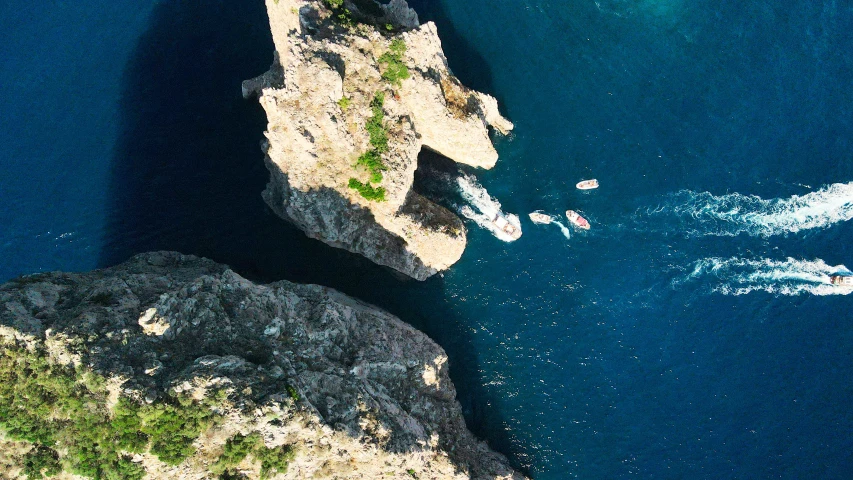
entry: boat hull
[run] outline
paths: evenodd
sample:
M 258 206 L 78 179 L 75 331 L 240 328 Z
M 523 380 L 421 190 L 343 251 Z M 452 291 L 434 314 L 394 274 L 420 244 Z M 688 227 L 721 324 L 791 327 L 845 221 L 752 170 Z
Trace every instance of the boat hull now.
M 569 222 L 577 228 L 584 230 L 589 230 L 591 226 L 589 222 L 586 219 L 576 212 L 572 210 L 566 210 L 566 216 Z
M 551 216 L 538 212 L 533 212 L 528 215 L 530 219 L 533 223 L 540 224 L 550 224 L 553 220 Z
M 582 181 L 576 184 L 576 188 L 582 190 L 589 190 L 598 188 L 599 186 L 597 179 L 588 180 Z

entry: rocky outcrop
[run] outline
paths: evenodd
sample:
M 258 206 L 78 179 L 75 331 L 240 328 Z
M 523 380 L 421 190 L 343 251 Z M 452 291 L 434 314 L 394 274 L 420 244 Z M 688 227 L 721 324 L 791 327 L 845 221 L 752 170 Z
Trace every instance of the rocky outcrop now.
M 295 455 L 286 471 L 275 478 L 400 479 L 521 479 L 501 457 L 467 431 L 448 373 L 447 358 L 441 348 L 423 334 L 388 313 L 324 287 L 280 282 L 260 286 L 209 260 L 167 252 L 144 254 L 113 268 L 83 274 L 49 273 L 25 277 L 0 286 L 0 341 L 4 350 L 14 345 L 27 351 L 45 350 L 53 363 L 70 365 L 100 375 L 111 390 L 107 403 L 114 404 L 121 395 L 152 404 L 171 394 L 202 401 L 217 394 L 219 419 L 194 442 L 195 453 L 178 465 L 165 464 L 149 454 L 134 454 L 132 462 L 144 466 L 149 478 L 213 479 L 208 469 L 220 458 L 225 440 L 237 434 L 259 433 L 266 446 L 291 445 Z M 14 477 L 16 456 L 25 455 L 27 444 L 8 440 L 0 432 L 0 446 L 7 446 L 0 462 Z M 235 472 L 247 478 L 258 478 L 259 468 L 248 457 Z
M 491 169 L 498 157 L 489 137 L 489 127 L 506 134 L 513 125 L 499 114 L 495 98 L 467 89 L 450 73 L 434 23 L 418 25 L 417 15 L 401 0 L 395 0 L 381 7 L 370 17 L 371 0 L 346 1 L 336 9 L 332 0 L 266 0 L 276 51 L 275 63 L 266 74 L 243 83 L 244 96 L 257 95 L 268 116 L 268 125 L 263 146 L 271 176 L 263 197 L 272 209 L 311 237 L 361 255 L 419 280 L 451 267 L 461 256 L 466 244 L 465 229 L 459 218 L 411 190 L 420 149 L 428 148 L 462 164 Z M 351 177 L 366 184 L 371 174 L 356 165 L 358 157 L 371 148 L 367 124 L 373 113 L 371 103 L 378 94 L 384 95 L 383 115 L 389 139 L 387 152 L 382 153 L 383 179 L 372 186 L 384 189 L 385 201 L 368 200 L 349 186 Z M 396 82 L 382 76 L 389 66 L 380 60 L 395 40 L 406 43 L 401 59 L 408 71 L 408 77 Z

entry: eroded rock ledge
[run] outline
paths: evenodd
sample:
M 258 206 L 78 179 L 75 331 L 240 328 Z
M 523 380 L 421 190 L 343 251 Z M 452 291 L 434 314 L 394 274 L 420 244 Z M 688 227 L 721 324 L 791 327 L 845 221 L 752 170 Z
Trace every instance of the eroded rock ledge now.
M 427 147 L 455 161 L 476 167 L 492 168 L 498 156 L 489 138 L 489 126 L 504 134 L 514 126 L 500 115 L 495 98 L 465 88 L 449 71 L 434 23 L 418 24 L 417 15 L 401 0 L 382 6 L 383 16 L 373 19 L 358 9 L 371 0 L 345 1 L 342 5 L 356 21 L 341 21 L 329 0 L 266 0 L 276 51 L 275 63 L 266 74 L 243 83 L 244 96 L 257 95 L 269 118 L 264 148 L 271 177 L 263 196 L 272 209 L 310 236 L 335 247 L 346 249 L 420 280 L 450 267 L 462 256 L 466 243 L 465 227 L 455 215 L 411 190 L 420 150 Z M 370 201 L 348 186 L 351 177 L 366 183 L 370 173 L 355 167 L 359 156 L 370 149 L 370 136 L 365 126 L 372 115 L 371 102 L 380 91 L 384 96 L 384 123 L 388 131 L 388 151 L 381 156 L 386 168 L 382 181 L 375 186 L 385 189 L 385 202 Z M 395 40 L 406 42 L 402 60 L 410 75 L 399 83 L 382 80 L 385 67 L 380 60 Z
M 289 446 L 294 454 L 287 469 L 274 478 L 401 479 L 523 479 L 508 466 L 504 457 L 490 450 L 466 429 L 448 372 L 447 358 L 443 350 L 425 335 L 383 311 L 325 287 L 279 282 L 258 286 L 213 261 L 169 252 L 142 254 L 119 266 L 83 274 L 51 273 L 28 276 L 0 286 L 0 359 L 13 351 L 44 352 L 51 364 L 76 366 L 80 385 L 108 390 L 89 409 L 113 405 L 123 396 L 145 405 L 181 398 L 210 404 L 218 419 L 193 442 L 192 455 L 172 466 L 145 452 L 124 457 L 128 465 L 142 466 L 148 478 L 181 479 L 217 478 L 210 471 L 222 457 L 225 440 L 254 433 L 270 449 Z M 1 478 L 20 478 L 21 460 L 30 448 L 28 442 L 12 441 L 3 434 L 28 411 L 6 397 L 6 409 L 0 411 L 0 454 Z M 259 478 L 260 465 L 249 456 L 231 469 L 232 478 Z M 43 441 L 46 448 L 70 454 L 63 446 L 76 439 L 59 433 Z M 95 382 L 79 372 L 93 372 L 105 380 Z M 62 464 L 74 466 L 73 459 L 65 458 Z

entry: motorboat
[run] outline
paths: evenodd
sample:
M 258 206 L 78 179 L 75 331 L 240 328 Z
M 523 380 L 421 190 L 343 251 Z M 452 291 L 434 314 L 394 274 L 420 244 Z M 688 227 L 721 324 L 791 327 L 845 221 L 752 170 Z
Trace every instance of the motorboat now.
M 532 222 L 538 224 L 550 224 L 553 220 L 551 216 L 538 211 L 536 212 L 529 213 L 529 217 Z
M 578 228 L 585 230 L 590 230 L 590 223 L 578 213 L 573 210 L 566 210 L 566 216 L 570 223 L 571 223 Z
M 847 273 L 837 273 L 830 276 L 830 283 L 835 286 L 853 288 L 853 274 Z
M 586 180 L 580 182 L 576 184 L 577 189 L 584 190 L 589 190 L 598 188 L 599 186 L 597 179 L 592 179 Z
M 491 220 L 492 224 L 496 227 L 501 231 L 511 237 L 513 241 L 519 239 L 522 234 L 521 229 L 515 226 L 501 213 L 497 213 Z

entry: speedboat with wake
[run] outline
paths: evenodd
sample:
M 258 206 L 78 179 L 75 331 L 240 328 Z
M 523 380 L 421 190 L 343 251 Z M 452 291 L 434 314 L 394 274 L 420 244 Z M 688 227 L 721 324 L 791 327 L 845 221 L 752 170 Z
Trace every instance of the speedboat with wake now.
M 576 188 L 582 190 L 589 190 L 598 188 L 599 186 L 597 179 L 591 179 L 589 180 L 582 181 L 576 184 Z
M 509 221 L 502 213 L 497 213 L 491 220 L 492 224 L 504 233 L 510 236 L 513 242 L 514 241 L 520 238 L 522 234 L 521 230 L 509 222 Z
M 590 223 L 583 217 L 578 213 L 573 210 L 566 210 L 566 216 L 570 223 L 571 223 L 578 228 L 585 230 L 590 230 Z
M 550 224 L 553 220 L 551 216 L 537 211 L 529 214 L 529 217 L 532 222 L 538 224 Z
M 830 283 L 835 286 L 849 288 L 853 288 L 853 273 L 849 272 L 838 272 L 830 276 Z

